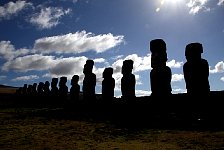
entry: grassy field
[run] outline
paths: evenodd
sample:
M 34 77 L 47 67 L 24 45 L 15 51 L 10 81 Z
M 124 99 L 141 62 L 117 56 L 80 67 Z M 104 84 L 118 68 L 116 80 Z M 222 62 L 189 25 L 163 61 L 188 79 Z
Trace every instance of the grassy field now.
M 64 109 L 42 108 L 2 108 L 0 111 L 0 149 L 30 149 L 40 150 L 47 149 L 74 149 L 78 150 L 87 149 L 94 149 L 105 150 L 103 149 L 115 150 L 119 149 L 123 150 L 143 150 L 147 149 L 151 150 L 160 149 L 170 149 L 174 150 L 185 149 L 211 150 L 218 149 L 224 149 L 224 131 L 220 130 L 200 130 L 191 129 L 193 130 L 185 129 L 171 129 L 142 126 L 134 127 L 136 126 L 120 125 L 109 122 L 111 121 L 92 119 L 91 117 L 79 118 L 69 112 L 62 110 Z
M 26 150 L 54 150 L 52 149 L 65 150 L 130 150 L 191 150 L 195 149 L 200 150 L 224 150 L 224 127 L 220 127 L 220 124 L 216 122 L 212 123 L 212 127 L 202 126 L 201 121 L 185 122 L 172 122 L 172 120 L 157 121 L 146 117 L 144 122 L 138 122 L 138 115 L 136 118 L 125 121 L 126 117 L 117 119 L 115 115 L 115 119 L 107 118 L 107 114 L 102 114 L 105 112 L 98 112 L 98 116 L 105 116 L 101 118 L 94 114 L 90 113 L 81 113 L 74 108 L 52 107 L 14 107 L 15 100 L 11 101 L 9 93 L 13 93 L 13 89 L 0 89 L 0 91 L 7 91 L 0 95 L 5 97 L 0 97 L 0 150 L 13 150 L 17 149 Z

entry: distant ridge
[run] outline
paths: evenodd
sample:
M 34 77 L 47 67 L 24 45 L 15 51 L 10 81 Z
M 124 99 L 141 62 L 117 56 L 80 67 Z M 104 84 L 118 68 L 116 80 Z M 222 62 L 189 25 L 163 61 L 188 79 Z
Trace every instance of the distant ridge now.
M 0 84 L 0 88 L 17 88 L 19 87 L 15 87 L 6 85 Z

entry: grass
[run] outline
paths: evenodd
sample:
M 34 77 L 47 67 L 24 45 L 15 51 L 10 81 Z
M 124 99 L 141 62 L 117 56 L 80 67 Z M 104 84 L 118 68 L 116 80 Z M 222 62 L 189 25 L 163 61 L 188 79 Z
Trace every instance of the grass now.
M 2 108 L 0 111 L 0 149 L 27 149 L 31 150 L 33 149 L 37 150 L 50 149 L 73 149 L 77 150 L 88 149 L 106 150 L 104 149 L 115 150 L 119 149 L 136 150 L 147 149 L 151 150 L 162 149 L 170 149 L 174 150 L 178 149 L 192 149 L 205 150 L 224 149 L 224 131 L 220 130 L 219 131 L 199 130 L 184 130 L 160 128 L 153 128 L 145 126 L 136 128 L 123 125 L 122 127 L 106 120 L 96 120 L 88 117 L 79 119 L 68 111 L 64 111 L 60 109 L 51 109 L 21 108 Z M 53 113 L 52 111 L 57 111 Z

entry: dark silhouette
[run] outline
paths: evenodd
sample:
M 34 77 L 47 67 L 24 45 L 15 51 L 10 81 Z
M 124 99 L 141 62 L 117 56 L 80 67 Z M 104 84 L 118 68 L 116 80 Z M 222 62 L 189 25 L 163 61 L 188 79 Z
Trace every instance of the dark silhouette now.
M 32 86 L 33 85 L 29 84 L 27 90 L 27 95 L 31 96 L 32 94 Z
M 64 76 L 60 78 L 59 85 L 59 98 L 61 99 L 65 99 L 66 100 L 67 99 L 68 89 L 67 84 L 66 86 L 67 81 L 67 77 L 64 77 Z
M 27 84 L 24 84 L 23 88 L 22 89 L 22 93 L 23 95 L 27 95 Z
M 201 54 L 203 53 L 203 48 L 201 43 L 191 43 L 187 45 L 185 49 L 185 56 L 187 61 L 184 65 L 183 67 L 184 77 L 186 85 L 187 93 L 190 95 L 208 95 L 210 91 L 210 87 L 208 78 L 209 76 L 209 66 L 207 60 L 201 58 Z
M 78 84 L 79 78 L 79 76 L 78 75 L 74 75 L 71 80 L 70 96 L 70 98 L 72 101 L 76 101 L 76 103 L 79 99 L 80 89 L 80 85 Z
M 104 78 L 102 82 L 102 97 L 104 100 L 111 101 L 114 97 L 115 80 L 112 76 L 113 74 L 113 68 L 105 68 L 104 72 L 103 73 L 103 78 Z
M 57 86 L 58 82 L 58 78 L 52 78 L 51 85 L 51 95 L 53 99 L 57 98 L 58 94 L 58 87 Z
M 46 96 L 50 96 L 50 85 L 49 81 L 45 81 L 44 87 L 43 88 L 45 97 Z
M 126 99 L 130 99 L 131 101 L 131 99 L 135 98 L 135 86 L 136 82 L 134 74 L 132 74 L 133 64 L 134 62 L 131 60 L 125 60 L 124 62 L 123 60 L 122 72 L 123 76 L 121 80 L 121 86 L 122 98 Z
M 44 94 L 44 88 L 43 90 L 44 86 L 44 83 L 43 82 L 39 82 L 37 89 L 38 96 L 43 96 Z
M 152 93 L 151 96 L 170 96 L 171 94 L 172 89 L 171 88 L 171 80 L 172 76 L 171 69 L 167 66 L 166 65 L 166 61 L 168 60 L 166 50 L 166 43 L 161 39 L 155 39 L 151 41 L 150 42 L 150 50 L 152 54 L 151 57 L 151 65 L 152 69 L 150 73 L 151 89 Z
M 33 96 L 37 96 L 37 83 L 33 83 L 32 88 L 32 94 Z
M 95 95 L 96 77 L 96 76 L 92 71 L 94 63 L 94 61 L 92 60 L 87 60 L 85 66 L 84 64 L 84 68 L 83 72 L 85 76 L 83 82 L 83 99 L 88 101 L 91 100 L 95 100 L 96 96 Z

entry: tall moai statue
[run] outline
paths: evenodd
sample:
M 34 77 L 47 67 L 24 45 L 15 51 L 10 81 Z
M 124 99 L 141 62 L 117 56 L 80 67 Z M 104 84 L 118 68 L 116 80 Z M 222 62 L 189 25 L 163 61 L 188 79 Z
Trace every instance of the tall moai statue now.
M 166 49 L 166 44 L 164 40 L 162 39 L 155 39 L 150 41 L 151 60 L 151 65 L 152 69 L 150 73 L 151 90 L 152 92 L 151 96 L 170 96 L 172 91 L 171 84 L 172 73 L 170 68 L 167 66 L 166 65 L 167 59 L 168 61 Z
M 85 66 L 84 64 L 83 74 L 84 72 L 83 88 L 83 99 L 86 101 L 91 101 L 96 99 L 95 92 L 96 80 L 96 76 L 92 71 L 94 65 L 94 61 L 92 60 L 87 60 Z
M 76 103 L 79 99 L 80 89 L 80 85 L 78 84 L 79 78 L 79 76 L 78 75 L 74 75 L 71 80 L 70 96 L 70 98 L 72 101 L 76 101 Z
M 187 94 L 192 95 L 208 95 L 210 92 L 210 87 L 208 78 L 209 76 L 209 66 L 207 60 L 203 59 L 201 56 L 201 55 L 203 52 L 203 47 L 201 43 L 196 43 L 191 43 L 187 45 L 186 44 L 185 53 L 186 61 L 183 67 L 184 78 L 185 80 L 187 92 Z
M 109 101 L 113 100 L 114 96 L 115 80 L 112 76 L 113 74 L 113 68 L 109 67 L 110 68 L 105 68 L 103 74 L 102 89 L 102 97 L 104 101 Z
M 32 88 L 32 94 L 33 96 L 37 96 L 37 83 L 33 83 Z
M 123 98 L 127 100 L 131 100 L 135 98 L 135 85 L 136 83 L 135 76 L 136 75 L 132 74 L 133 66 L 133 62 L 134 64 L 133 60 L 124 60 L 123 62 L 122 71 L 123 77 L 121 79 L 121 88 L 122 98 Z
M 51 95 L 53 99 L 56 98 L 57 98 L 58 94 L 59 91 L 57 86 L 58 82 L 58 78 L 52 78 L 51 85 Z
M 67 84 L 66 86 L 67 81 L 67 77 L 63 76 L 64 77 L 60 77 L 59 86 L 59 98 L 65 100 L 67 99 L 68 89 Z

